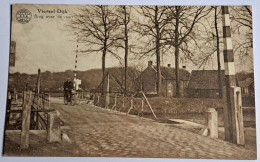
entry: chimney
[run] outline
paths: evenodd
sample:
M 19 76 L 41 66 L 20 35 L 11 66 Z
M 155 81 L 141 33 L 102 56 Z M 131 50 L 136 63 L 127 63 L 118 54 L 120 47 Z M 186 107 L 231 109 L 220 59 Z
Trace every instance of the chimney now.
M 171 67 L 171 64 L 166 65 L 169 67 Z
M 153 63 L 152 61 L 148 61 L 148 67 L 151 67 Z

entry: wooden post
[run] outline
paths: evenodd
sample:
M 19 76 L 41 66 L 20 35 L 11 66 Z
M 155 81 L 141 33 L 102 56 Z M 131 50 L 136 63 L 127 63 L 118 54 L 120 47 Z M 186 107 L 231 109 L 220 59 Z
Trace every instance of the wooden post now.
M 39 95 L 36 97 L 39 97 L 40 91 L 40 75 L 41 71 L 42 70 L 38 69 L 38 73 L 36 85 L 37 87 L 37 91 L 35 92 Z
M 211 138 L 218 138 L 218 115 L 217 111 L 213 108 L 209 108 L 207 112 L 208 125 L 209 133 Z
M 244 131 L 243 118 L 242 103 L 241 88 L 239 87 L 232 86 L 231 88 L 230 95 L 231 99 L 232 113 L 232 117 L 233 133 L 233 137 L 234 141 L 233 142 L 240 145 L 245 145 L 244 135 Z
M 56 111 L 48 113 L 48 117 L 47 130 L 47 141 L 50 142 L 60 142 L 61 140 L 61 136 L 60 121 L 58 117 L 58 115 Z
M 147 103 L 151 111 L 156 119 L 158 119 L 153 110 L 148 100 L 143 92 L 141 92 Z
M 133 108 L 133 94 L 131 97 L 130 103 L 130 107 L 127 113 L 128 115 L 130 112 Z
M 110 98 L 109 89 L 109 73 L 108 73 L 107 77 L 108 81 L 107 79 L 107 84 L 106 97 L 106 101 L 105 108 L 109 108 L 109 102 Z
M 26 92 L 27 91 L 23 91 L 23 95 L 22 106 L 22 108 L 24 104 L 25 105 Z
M 123 101 L 122 106 L 124 109 L 125 105 L 125 101 L 124 103 L 125 99 L 124 101 L 125 97 L 125 95 L 123 93 Z
M 115 96 L 115 98 L 114 102 L 115 102 L 112 108 L 113 109 L 114 107 L 116 111 L 117 100 L 117 96 Z
M 36 102 L 36 105 L 37 103 L 36 109 L 40 109 L 39 108 L 38 104 L 39 106 L 41 102 L 44 108 L 44 101 L 42 98 L 42 102 L 39 101 L 40 97 L 40 75 L 41 71 L 39 68 L 38 71 L 36 86 L 35 94 L 36 98 L 36 101 L 35 101 L 35 97 L 33 102 L 35 102 Z M 39 118 L 38 114 L 39 116 L 38 112 L 36 112 L 32 114 L 32 117 L 36 123 L 36 127 L 38 130 L 39 126 L 39 119 L 37 118 Z
M 144 107 L 144 103 L 143 96 L 141 102 L 141 108 L 142 116 L 143 118 Z
M 24 92 L 24 102 L 25 100 L 23 107 L 22 123 L 21 138 L 20 148 L 23 149 L 28 149 L 29 147 L 29 137 L 30 121 L 31 110 L 32 96 L 32 92 L 30 91 L 28 92 Z
M 13 88 L 13 92 L 14 90 L 13 95 L 13 100 L 15 104 L 17 100 L 17 93 L 16 88 Z
M 97 96 L 97 106 L 99 105 L 100 99 L 99 101 L 100 96 Z
M 48 105 L 49 107 L 48 108 L 50 109 L 50 95 L 48 95 Z

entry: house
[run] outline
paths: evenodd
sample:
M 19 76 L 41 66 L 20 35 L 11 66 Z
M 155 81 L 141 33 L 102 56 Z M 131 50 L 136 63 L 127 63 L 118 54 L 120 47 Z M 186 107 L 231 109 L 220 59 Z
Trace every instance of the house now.
M 153 65 L 152 61 L 148 61 L 148 67 L 139 75 L 137 79 L 139 84 L 138 87 L 138 91 L 142 90 L 145 94 L 152 95 L 156 95 L 157 93 L 157 67 Z M 176 93 L 176 80 L 175 69 L 170 66 L 170 64 L 169 63 L 167 67 L 161 67 L 162 88 L 162 95 L 170 97 L 175 95 Z M 180 82 L 181 94 L 184 94 L 186 89 L 187 88 L 190 75 L 188 71 L 184 69 L 180 69 Z
M 211 98 L 218 98 L 219 96 L 219 88 L 218 75 L 218 71 L 216 70 L 193 70 L 191 73 L 191 75 L 187 90 L 188 94 L 188 96 L 192 97 Z M 221 70 L 222 84 L 223 91 L 225 90 L 224 85 L 225 87 L 225 77 L 224 70 Z
M 241 87 L 241 92 L 243 96 L 254 96 L 254 78 L 253 80 L 254 76 L 253 73 L 245 73 L 241 72 L 241 73 L 236 74 L 236 78 L 238 86 Z

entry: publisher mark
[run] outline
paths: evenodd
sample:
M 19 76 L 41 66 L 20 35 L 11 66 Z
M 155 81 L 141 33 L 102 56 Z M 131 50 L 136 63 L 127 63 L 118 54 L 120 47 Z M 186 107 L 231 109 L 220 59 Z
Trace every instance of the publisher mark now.
M 21 9 L 19 10 L 18 10 L 16 14 L 16 18 L 19 23 L 25 24 L 29 22 L 31 20 L 32 16 L 31 12 L 27 9 Z

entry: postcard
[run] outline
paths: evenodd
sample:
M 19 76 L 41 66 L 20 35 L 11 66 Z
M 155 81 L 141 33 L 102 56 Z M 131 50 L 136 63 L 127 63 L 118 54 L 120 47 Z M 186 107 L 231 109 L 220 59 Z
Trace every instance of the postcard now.
M 11 34 L 9 63 L 8 92 L 6 102 L 3 156 L 86 157 L 121 157 L 144 158 L 210 159 L 257 160 L 256 135 L 255 99 L 253 51 L 252 6 L 173 6 L 111 5 L 13 4 L 11 8 Z

